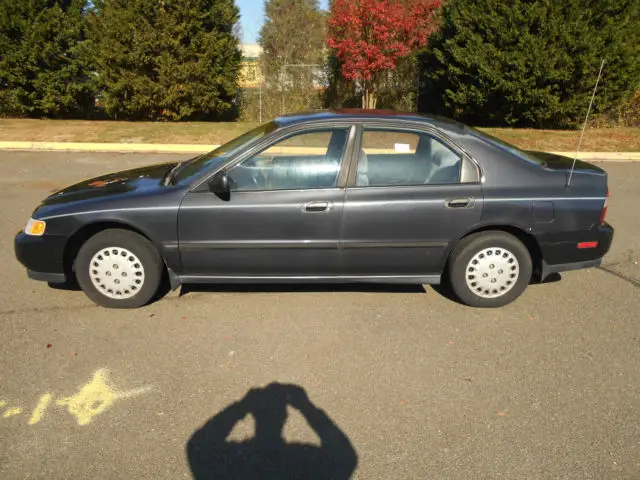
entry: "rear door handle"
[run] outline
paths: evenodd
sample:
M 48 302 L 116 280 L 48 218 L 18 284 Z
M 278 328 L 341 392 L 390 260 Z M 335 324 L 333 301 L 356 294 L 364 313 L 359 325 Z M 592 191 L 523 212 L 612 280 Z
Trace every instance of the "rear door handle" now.
M 305 212 L 324 212 L 330 209 L 330 203 L 325 201 L 326 202 L 314 202 L 306 203 L 303 208 Z
M 458 198 L 447 201 L 445 205 L 449 208 L 469 208 L 473 207 L 474 203 L 474 198 L 469 197 L 467 198 Z

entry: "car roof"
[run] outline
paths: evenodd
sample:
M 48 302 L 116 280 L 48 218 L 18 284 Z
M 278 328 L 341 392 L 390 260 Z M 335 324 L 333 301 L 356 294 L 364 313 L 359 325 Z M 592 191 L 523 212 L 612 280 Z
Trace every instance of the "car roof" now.
M 384 120 L 400 120 L 421 122 L 449 130 L 465 130 L 465 125 L 453 120 L 447 118 L 436 116 L 431 116 L 417 113 L 388 110 L 340 109 L 342 110 L 331 110 L 299 113 L 277 117 L 274 121 L 280 126 L 288 126 L 303 123 L 336 119 L 349 121 Z

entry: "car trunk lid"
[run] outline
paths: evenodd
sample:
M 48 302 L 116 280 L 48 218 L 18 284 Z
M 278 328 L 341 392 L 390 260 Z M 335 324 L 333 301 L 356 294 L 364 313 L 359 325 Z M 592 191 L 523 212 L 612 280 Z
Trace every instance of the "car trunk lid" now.
M 544 167 L 552 170 L 561 171 L 570 171 L 573 165 L 574 159 L 569 157 L 545 152 L 527 151 L 528 154 L 536 157 L 544 162 Z M 574 172 L 581 172 L 606 175 L 606 172 L 597 166 L 585 161 L 580 160 L 576 160 Z

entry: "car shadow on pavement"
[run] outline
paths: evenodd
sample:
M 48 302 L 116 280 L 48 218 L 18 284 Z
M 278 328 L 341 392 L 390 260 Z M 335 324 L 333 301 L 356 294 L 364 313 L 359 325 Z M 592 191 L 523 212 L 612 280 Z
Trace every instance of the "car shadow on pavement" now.
M 438 285 L 432 285 L 433 290 L 435 291 L 443 297 L 453 302 L 460 303 L 456 296 L 451 287 L 446 277 L 445 276 L 442 283 Z M 544 281 L 541 281 L 534 276 L 531 280 L 529 286 L 537 285 L 541 285 L 545 284 L 558 282 L 562 280 L 561 274 L 557 273 L 553 273 L 548 276 Z
M 357 454 L 349 439 L 324 412 L 313 404 L 302 387 L 295 385 L 272 383 L 263 388 L 250 389 L 242 399 L 231 404 L 217 414 L 191 436 L 186 446 L 186 453 L 194 480 L 223 479 L 349 479 L 357 467 Z M 299 411 L 320 440 L 320 446 L 304 443 L 287 443 L 283 437 L 283 431 L 287 418 L 287 405 Z M 249 414 L 253 416 L 255 423 L 255 437 L 241 441 L 232 441 L 227 439 L 236 424 Z
M 360 292 L 383 293 L 410 293 L 423 294 L 427 292 L 422 285 L 412 284 L 355 283 L 322 284 L 310 283 L 299 283 L 271 284 L 267 283 L 249 284 L 230 283 L 232 284 L 183 284 L 181 287 L 180 296 L 198 292 L 221 293 L 289 293 Z
M 48 286 L 54 290 L 71 291 L 75 291 L 79 292 L 81 289 L 74 276 L 73 278 L 69 278 L 66 282 L 62 283 L 56 283 L 48 282 Z
M 562 275 L 559 273 L 552 273 L 547 276 L 544 281 L 540 281 L 539 279 L 535 278 L 530 282 L 530 285 L 541 285 L 559 282 L 562 281 Z

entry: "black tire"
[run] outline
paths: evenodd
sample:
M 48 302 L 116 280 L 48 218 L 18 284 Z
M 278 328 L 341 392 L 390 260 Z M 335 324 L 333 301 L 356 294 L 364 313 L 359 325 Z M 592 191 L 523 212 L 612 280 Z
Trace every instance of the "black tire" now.
M 137 308 L 145 305 L 153 299 L 157 292 L 163 275 L 164 265 L 163 260 L 152 243 L 144 237 L 132 231 L 121 229 L 108 229 L 100 232 L 88 239 L 79 250 L 76 260 L 76 277 L 81 288 L 84 292 L 94 303 L 107 308 Z M 108 251 L 111 247 L 120 254 L 124 248 L 133 256 L 121 255 L 127 260 L 131 257 L 137 266 L 134 275 L 142 275 L 141 284 L 129 286 L 130 290 L 126 290 L 127 298 L 112 298 L 119 292 L 107 291 L 103 284 L 99 289 L 92 279 L 92 272 L 97 263 L 91 264 L 95 256 Z M 113 258 L 120 260 L 119 255 Z M 130 274 L 129 278 L 136 278 Z M 128 281 L 125 277 L 122 282 Z M 113 267 L 118 268 L 114 263 Z
M 447 274 L 452 291 L 461 302 L 472 307 L 485 308 L 494 308 L 506 305 L 514 301 L 524 292 L 531 280 L 532 270 L 532 262 L 530 254 L 527 248 L 517 237 L 502 231 L 484 231 L 463 238 L 454 249 L 450 257 Z M 474 282 L 477 272 L 479 281 L 484 274 L 477 271 L 468 270 L 473 268 L 472 260 L 478 261 L 477 255 L 484 255 L 479 261 L 484 262 L 485 249 L 488 260 L 496 251 L 500 252 L 497 258 L 500 262 L 507 262 L 513 257 L 517 260 L 515 278 L 510 278 L 512 274 L 507 268 L 512 268 L 512 264 L 503 263 L 508 267 L 494 272 L 488 271 L 488 281 L 497 280 L 497 286 L 505 289 L 504 294 L 497 290 L 490 291 L 492 287 L 483 291 L 484 287 L 480 284 Z M 473 288 L 467 282 L 468 278 Z M 491 298 L 487 295 L 496 295 Z M 509 259 L 504 260 L 503 255 Z M 494 268 L 492 263 L 489 267 Z

